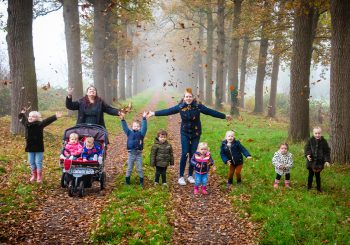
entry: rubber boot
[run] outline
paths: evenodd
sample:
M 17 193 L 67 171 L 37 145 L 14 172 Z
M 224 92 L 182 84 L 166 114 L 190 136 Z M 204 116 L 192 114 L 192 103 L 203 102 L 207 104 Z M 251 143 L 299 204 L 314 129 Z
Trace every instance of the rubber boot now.
M 36 180 L 37 178 L 37 170 L 35 169 L 33 170 L 31 170 L 31 175 L 30 182 L 32 182 Z
M 37 183 L 41 183 L 42 181 L 42 170 L 37 170 Z
M 285 180 L 284 184 L 285 182 L 285 185 L 286 188 L 291 188 L 290 185 L 290 181 L 289 180 Z
M 194 194 L 197 195 L 198 193 L 198 186 L 194 186 Z
M 129 177 L 125 177 L 125 183 L 126 185 L 130 185 L 130 175 Z
M 143 187 L 144 187 L 144 178 L 141 178 L 140 176 L 140 186 Z
M 202 193 L 203 195 L 207 195 L 208 193 L 206 189 L 206 186 L 202 186 Z

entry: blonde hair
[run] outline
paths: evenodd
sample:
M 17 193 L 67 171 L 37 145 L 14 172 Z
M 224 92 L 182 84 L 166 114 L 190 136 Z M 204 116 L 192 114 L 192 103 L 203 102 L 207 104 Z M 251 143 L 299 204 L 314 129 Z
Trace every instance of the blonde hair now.
M 71 138 L 79 140 L 77 139 L 79 139 L 79 135 L 76 133 L 71 133 L 69 137 L 71 140 Z
M 322 131 L 321 127 L 320 126 L 316 126 L 312 128 L 314 129 L 312 130 L 318 130 Z
M 225 135 L 225 138 L 226 140 L 229 134 L 233 134 L 235 137 L 235 135 L 234 131 L 227 131 Z
M 199 148 L 204 148 L 208 149 L 208 144 L 205 142 L 200 142 L 198 145 L 197 150 L 201 149 Z
M 38 120 L 35 121 L 42 121 L 42 117 L 40 112 L 36 111 L 31 111 L 29 114 L 29 116 L 34 117 Z
M 86 138 L 85 141 L 87 143 L 92 144 L 94 142 L 94 138 L 91 136 L 90 136 Z

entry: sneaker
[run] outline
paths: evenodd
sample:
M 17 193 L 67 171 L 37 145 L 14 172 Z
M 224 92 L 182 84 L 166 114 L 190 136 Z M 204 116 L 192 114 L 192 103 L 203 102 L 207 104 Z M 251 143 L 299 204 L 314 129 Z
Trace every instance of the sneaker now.
M 195 183 L 195 179 L 191 176 L 189 176 L 187 180 L 188 180 L 189 183 L 194 184 Z
M 154 182 L 154 186 L 156 186 L 160 184 L 158 182 Z
M 168 186 L 167 183 L 163 183 L 162 185 L 163 187 L 167 187 Z
M 69 159 L 72 160 L 74 159 L 74 156 L 70 156 Z
M 65 159 L 66 158 L 62 153 L 60 156 L 60 159 Z
M 98 156 L 97 155 L 96 153 L 93 158 L 93 161 L 97 161 Z
M 181 185 L 186 185 L 186 183 L 184 177 L 180 177 L 178 181 L 178 184 Z
M 226 190 L 230 190 L 230 189 L 232 185 L 233 184 L 227 183 L 226 186 Z
M 99 156 L 98 159 L 99 164 L 102 164 L 103 163 L 103 159 L 102 156 Z

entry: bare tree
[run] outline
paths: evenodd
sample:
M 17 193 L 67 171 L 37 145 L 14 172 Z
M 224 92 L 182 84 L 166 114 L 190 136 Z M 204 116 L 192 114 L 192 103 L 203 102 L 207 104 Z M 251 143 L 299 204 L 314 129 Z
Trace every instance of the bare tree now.
M 217 109 L 221 109 L 222 107 L 223 97 L 224 67 L 224 57 L 225 41 L 224 24 L 225 14 L 224 16 L 225 5 L 225 1 L 223 0 L 218 0 L 218 11 L 217 16 L 218 20 L 217 33 L 218 38 L 217 51 L 217 74 L 215 95 L 215 108 Z
M 332 0 L 330 5 L 332 29 L 331 52 L 331 86 L 330 93 L 331 129 L 331 157 L 333 162 L 340 163 L 350 163 L 350 116 L 348 108 L 350 103 L 350 51 L 349 47 L 350 39 L 350 1 Z
M 240 96 L 240 107 L 243 108 L 244 108 L 245 87 L 246 74 L 246 70 L 248 53 L 248 49 L 249 45 L 248 38 L 247 36 L 244 36 L 243 40 L 243 44 L 241 57 L 240 74 L 240 84 L 239 88 Z
M 15 134 L 22 134 L 24 129 L 19 122 L 18 118 L 18 114 L 23 107 L 30 107 L 31 110 L 38 110 L 38 105 L 37 86 L 33 47 L 32 25 L 33 17 L 33 0 L 9 0 L 8 3 L 7 39 L 10 70 L 11 88 L 12 97 L 11 95 L 11 132 Z

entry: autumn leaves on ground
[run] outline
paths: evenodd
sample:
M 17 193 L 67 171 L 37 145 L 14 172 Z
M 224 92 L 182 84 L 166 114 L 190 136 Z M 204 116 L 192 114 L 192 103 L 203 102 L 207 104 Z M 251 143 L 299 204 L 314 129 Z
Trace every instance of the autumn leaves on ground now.
M 290 191 L 282 188 L 274 192 L 272 186 L 274 171 L 271 164 L 271 158 L 279 143 L 286 138 L 288 124 L 242 112 L 242 116 L 230 124 L 225 121 L 202 116 L 203 132 L 201 140 L 207 142 L 214 157 L 215 165 L 210 174 L 208 196 L 193 196 L 192 184 L 181 188 L 177 183 L 178 165 L 169 169 L 169 188 L 157 187 L 153 186 L 154 169 L 149 166 L 149 152 L 157 130 L 162 127 L 169 131 L 169 140 L 174 145 L 176 165 L 180 155 L 179 134 L 179 115 L 153 118 L 149 120 L 144 152 L 145 188 L 141 190 L 134 170 L 131 186 L 124 186 L 125 163 L 127 158 L 125 147 L 126 140 L 118 118 L 107 116 L 106 123 L 111 136 L 106 165 L 107 177 L 107 188 L 101 192 L 95 183 L 84 197 L 68 197 L 67 191 L 60 186 L 61 169 L 57 167 L 62 135 L 65 129 L 74 125 L 74 118 L 65 117 L 46 128 L 45 134 L 44 183 L 40 185 L 29 183 L 29 168 L 23 146 L 24 138 L 10 134 L 8 129 L 10 120 L 7 116 L 0 119 L 1 138 L 0 155 L 0 217 L 2 221 L 0 225 L 0 241 L 6 243 L 55 243 L 70 244 L 75 243 L 150 244 L 242 244 L 265 243 L 333 243 L 344 244 L 350 242 L 349 182 L 349 167 L 333 166 L 323 172 L 322 179 L 324 193 L 319 195 L 313 191 L 309 192 L 305 191 L 306 174 L 302 152 L 302 144 L 292 144 L 290 150 L 293 154 L 295 163 L 291 179 L 293 187 Z M 234 128 L 237 137 L 253 155 L 253 160 L 245 163 L 243 170 L 243 186 L 235 186 L 229 191 L 225 190 L 227 168 L 221 161 L 219 154 L 220 143 L 226 131 Z M 157 96 L 151 97 L 152 92 L 147 92 L 133 98 L 134 110 L 127 118 L 127 122 L 136 117 L 140 117 L 142 111 L 164 108 L 175 104 L 174 95 L 164 97 Z M 43 117 L 50 116 L 54 112 L 46 111 Z

